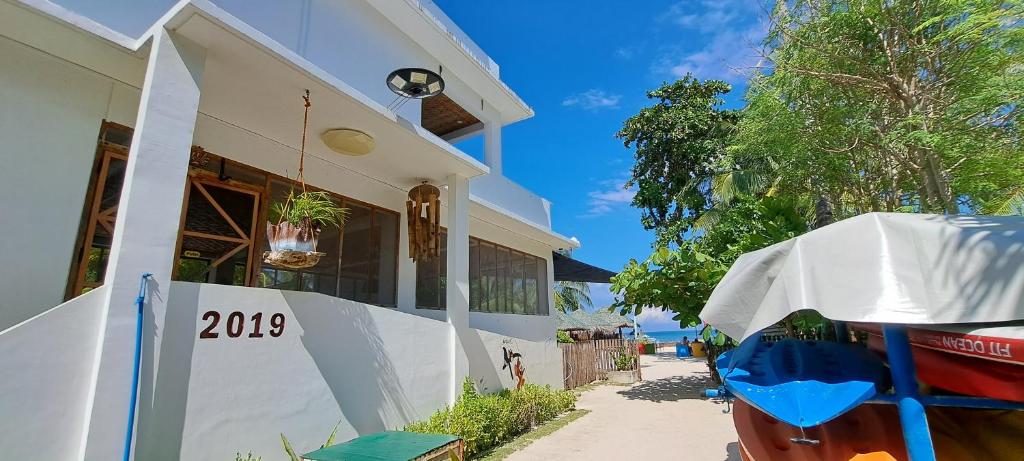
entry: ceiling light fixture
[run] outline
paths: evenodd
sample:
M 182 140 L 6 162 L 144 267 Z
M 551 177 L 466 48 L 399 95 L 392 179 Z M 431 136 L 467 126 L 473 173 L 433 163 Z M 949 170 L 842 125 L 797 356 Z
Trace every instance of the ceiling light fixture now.
M 375 148 L 375 141 L 372 136 L 359 130 L 344 128 L 333 129 L 328 130 L 321 134 L 321 139 L 329 148 L 338 153 L 351 156 L 360 156 L 368 154 Z

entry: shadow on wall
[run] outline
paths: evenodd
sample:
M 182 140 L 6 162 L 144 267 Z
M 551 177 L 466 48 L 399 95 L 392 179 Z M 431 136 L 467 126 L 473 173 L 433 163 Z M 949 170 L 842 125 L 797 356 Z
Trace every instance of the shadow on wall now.
M 495 361 L 501 361 L 502 357 L 492 355 L 501 353 L 500 349 L 496 352 L 487 350 L 480 331 L 474 329 L 470 329 L 459 336 L 460 342 L 467 355 L 470 376 L 476 383 L 478 391 L 482 393 L 491 393 L 499 391 L 505 387 L 495 365 Z
M 369 310 L 375 308 L 348 301 L 328 298 L 331 305 L 310 307 L 307 293 L 283 292 L 284 297 L 304 332 L 301 341 L 316 364 L 346 420 L 350 423 L 359 436 L 394 428 L 387 427 L 388 420 L 412 421 L 415 414 L 400 383 L 397 371 L 388 356 L 387 348 Z M 343 431 L 339 435 L 339 440 L 343 440 Z
M 166 303 L 178 309 L 185 308 L 187 312 L 180 311 L 164 316 L 163 331 L 156 331 L 156 313 L 152 311 L 152 303 L 147 303 L 145 314 L 143 354 L 138 413 L 137 454 L 158 454 L 164 459 L 179 459 L 184 429 L 195 342 L 191 340 L 173 340 L 169 338 L 195 338 L 201 284 L 176 284 L 174 288 L 174 303 Z M 151 282 L 148 286 L 147 299 L 151 301 L 155 297 L 168 298 L 170 289 L 161 289 Z M 158 369 L 154 367 L 156 360 L 154 345 L 158 337 L 160 345 Z

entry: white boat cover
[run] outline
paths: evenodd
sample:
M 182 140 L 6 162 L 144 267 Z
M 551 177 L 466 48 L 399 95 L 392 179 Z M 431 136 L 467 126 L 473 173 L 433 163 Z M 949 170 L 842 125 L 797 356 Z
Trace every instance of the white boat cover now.
M 783 319 L 792 312 L 810 308 L 833 320 L 882 323 L 937 324 L 1000 322 L 1024 319 L 1024 217 L 959 216 L 889 213 L 870 213 L 838 222 L 766 248 L 742 255 L 714 290 L 700 315 L 702 320 L 734 338 L 743 339 Z

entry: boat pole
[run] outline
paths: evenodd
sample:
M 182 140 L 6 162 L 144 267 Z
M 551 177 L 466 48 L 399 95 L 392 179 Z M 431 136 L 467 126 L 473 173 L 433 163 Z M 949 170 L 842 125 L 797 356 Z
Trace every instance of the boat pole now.
M 935 454 L 924 406 L 919 393 L 914 364 L 909 341 L 905 328 L 900 325 L 884 324 L 882 327 L 888 360 L 892 377 L 900 420 L 908 455 L 910 461 L 935 461 Z

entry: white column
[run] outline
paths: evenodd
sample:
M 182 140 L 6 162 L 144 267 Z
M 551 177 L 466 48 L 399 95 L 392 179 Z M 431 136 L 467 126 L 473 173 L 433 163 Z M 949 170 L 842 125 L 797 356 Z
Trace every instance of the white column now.
M 468 358 L 462 344 L 462 338 L 469 333 L 469 187 L 468 178 L 451 174 L 447 179 L 448 188 L 447 195 L 447 265 L 446 316 L 449 327 L 449 358 L 450 384 L 449 403 L 454 404 L 461 392 L 462 384 L 469 371 Z
M 502 148 L 501 133 L 502 127 L 500 121 L 486 121 L 484 124 L 484 151 L 485 163 L 490 169 L 490 174 L 502 175 Z
M 200 99 L 200 85 L 205 62 L 205 50 L 161 28 L 153 39 L 122 191 L 118 207 L 111 252 L 104 284 L 108 289 L 94 362 L 79 458 L 83 460 L 118 460 L 122 458 L 133 367 L 136 318 L 135 302 L 142 273 L 152 273 L 145 314 L 151 323 L 154 316 L 162 316 L 166 308 L 190 152 Z

